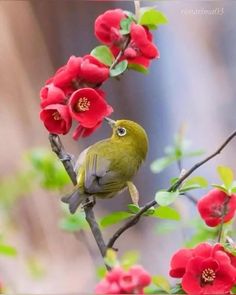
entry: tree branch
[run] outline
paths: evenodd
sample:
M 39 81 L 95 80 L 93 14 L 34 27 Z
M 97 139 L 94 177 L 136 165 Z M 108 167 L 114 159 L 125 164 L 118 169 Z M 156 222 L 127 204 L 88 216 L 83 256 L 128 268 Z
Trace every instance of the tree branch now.
M 119 62 L 119 61 L 125 50 L 128 46 L 130 41 L 130 37 L 128 36 L 127 36 L 121 49 L 115 59 L 110 67 L 110 70 L 114 69 Z
M 236 135 L 236 129 L 232 134 L 227 137 L 227 138 L 219 148 L 213 153 L 201 161 L 197 163 L 191 168 L 187 171 L 185 173 L 182 177 L 180 177 L 178 181 L 171 186 L 169 188 L 167 191 L 170 192 L 176 191 L 181 185 L 184 181 L 187 178 L 196 170 L 210 160 L 216 156 L 221 153 L 221 152 L 229 143 Z M 110 239 L 107 245 L 108 249 L 114 246 L 114 244 L 119 237 L 127 230 L 138 222 L 141 217 L 147 210 L 153 206 L 157 205 L 157 201 L 153 200 L 149 202 L 139 211 L 139 212 L 128 220 L 122 227 L 118 229 Z
M 52 150 L 63 164 L 67 173 L 69 176 L 73 184 L 77 185 L 76 174 L 74 170 L 73 164 L 71 160 L 71 156 L 66 153 L 59 136 L 54 134 L 49 134 L 49 139 L 51 146 Z M 95 218 L 95 217 L 92 206 L 86 206 L 85 204 L 84 208 L 86 219 L 89 225 L 95 240 L 102 256 L 104 257 L 106 253 L 106 245 L 103 238 L 102 234 L 99 228 L 99 226 Z M 107 267 L 106 265 L 107 269 L 109 269 L 108 265 Z

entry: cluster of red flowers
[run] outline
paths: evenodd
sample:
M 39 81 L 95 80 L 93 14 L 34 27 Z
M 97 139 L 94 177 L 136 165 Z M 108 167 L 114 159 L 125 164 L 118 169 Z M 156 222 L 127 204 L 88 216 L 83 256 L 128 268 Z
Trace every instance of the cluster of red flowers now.
M 229 294 L 232 288 L 236 283 L 236 257 L 224 249 L 220 244 L 212 245 L 208 243 L 202 243 L 192 249 L 181 249 L 174 254 L 171 260 L 171 265 L 170 276 L 176 278 L 183 278 L 181 283 L 183 290 L 189 294 Z
M 218 225 L 223 221 L 224 223 L 230 221 L 234 216 L 236 208 L 236 194 L 228 195 L 224 192 L 218 189 L 213 189 L 205 195 L 200 199 L 199 200 L 197 206 L 199 212 L 202 218 L 208 226 L 213 227 L 217 226 Z
M 127 272 L 120 267 L 116 267 L 106 274 L 106 277 L 102 280 L 99 283 L 96 287 L 95 292 L 97 294 L 144 294 L 144 287 L 148 286 L 151 282 L 151 277 L 149 273 L 142 268 L 144 267 L 137 265 L 131 267 Z
M 105 94 L 99 87 L 110 77 L 110 70 L 107 64 L 103 63 L 97 58 L 91 55 L 86 55 L 82 57 L 71 56 L 66 65 L 63 66 L 47 81 L 45 86 L 40 90 L 41 108 L 40 117 L 48 131 L 55 134 L 66 134 L 70 131 L 72 124 L 72 118 L 79 124 L 73 134 L 73 138 L 77 139 L 81 136 L 88 136 L 100 125 L 105 116 L 109 116 L 113 110 L 107 103 L 105 99 Z M 152 36 L 147 27 L 137 24 L 134 18 L 130 23 L 130 32 L 122 32 L 121 22 L 125 20 L 129 20 L 129 16 L 122 9 L 116 9 L 107 11 L 96 19 L 95 24 L 95 34 L 99 41 L 108 46 L 110 53 L 114 60 L 118 63 L 123 60 L 127 61 L 129 65 L 136 64 L 148 68 L 150 60 L 159 56 L 158 50 L 152 42 Z

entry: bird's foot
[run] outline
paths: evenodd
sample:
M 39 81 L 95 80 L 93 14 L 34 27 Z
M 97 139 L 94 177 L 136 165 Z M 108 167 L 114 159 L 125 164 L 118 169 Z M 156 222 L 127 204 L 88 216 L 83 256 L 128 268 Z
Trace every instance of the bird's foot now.
M 92 197 L 92 199 L 86 199 L 86 202 L 83 204 L 82 209 L 90 207 L 91 208 L 93 208 L 96 203 L 95 197 Z

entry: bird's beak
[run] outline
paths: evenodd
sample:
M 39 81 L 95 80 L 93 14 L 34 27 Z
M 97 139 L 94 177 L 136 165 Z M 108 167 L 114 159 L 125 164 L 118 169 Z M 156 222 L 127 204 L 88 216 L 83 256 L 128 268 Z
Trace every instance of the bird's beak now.
M 111 127 L 112 129 L 115 125 L 116 123 L 117 122 L 107 117 L 104 118 L 105 120 Z

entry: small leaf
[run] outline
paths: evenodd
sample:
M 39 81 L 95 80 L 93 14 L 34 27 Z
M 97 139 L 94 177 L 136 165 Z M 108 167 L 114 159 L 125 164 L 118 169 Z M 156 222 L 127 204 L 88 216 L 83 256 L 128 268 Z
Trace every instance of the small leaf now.
M 137 263 L 140 257 L 140 255 L 138 251 L 129 251 L 127 252 L 122 256 L 121 261 L 121 265 L 123 268 L 128 269 L 133 265 Z
M 135 214 L 139 212 L 140 211 L 140 207 L 136 206 L 138 205 L 132 204 L 128 204 L 128 208 L 130 212 Z
M 149 27 L 150 25 L 150 29 L 154 26 L 156 26 L 168 23 L 168 20 L 166 16 L 161 12 L 153 8 L 141 8 L 141 16 L 138 22 L 139 24 L 148 26 Z
M 133 214 L 125 211 L 118 211 L 107 215 L 100 220 L 100 225 L 104 228 L 105 228 L 114 224 L 119 223 L 119 222 L 128 218 L 132 216 L 133 216 Z
M 160 218 L 162 219 L 166 219 L 177 220 L 177 221 L 181 219 L 181 217 L 179 213 L 174 209 L 170 207 L 163 207 L 161 206 L 157 208 L 156 207 L 155 212 L 151 215 L 154 217 Z
M 104 259 L 105 262 L 108 266 L 113 267 L 117 265 L 118 264 L 117 255 L 115 251 L 112 249 L 110 248 L 106 251 L 106 255 Z
M 156 286 L 160 287 L 160 288 L 168 293 L 170 293 L 170 285 L 167 279 L 163 276 L 157 275 L 159 276 L 154 276 L 152 277 L 152 281 Z
M 152 163 L 150 168 L 153 173 L 159 173 L 161 172 L 166 168 L 172 164 L 176 161 L 176 157 L 168 156 L 167 157 L 163 157 L 156 160 Z
M 156 193 L 155 198 L 156 202 L 161 206 L 167 206 L 174 202 L 179 195 L 179 191 L 171 192 L 164 191 L 160 191 Z
M 145 74 L 145 75 L 149 73 L 149 70 L 145 67 L 139 64 L 131 63 L 129 61 L 128 67 L 129 69 L 134 70 L 141 73 Z
M 73 215 L 70 215 L 72 214 L 66 216 L 59 221 L 59 227 L 64 230 L 70 232 L 77 232 L 87 227 L 87 223 L 85 219 L 85 217 L 83 213 L 77 213 Z
M 229 189 L 230 188 L 232 184 L 234 179 L 234 175 L 232 169 L 228 167 L 224 166 L 219 166 L 217 167 L 217 171 L 219 175 L 219 176 L 226 188 L 227 189 Z
M 226 193 L 227 194 L 228 194 L 228 190 L 226 189 L 224 185 L 212 184 L 211 185 L 211 186 L 216 188 Z
M 147 210 L 144 214 L 144 216 L 152 216 L 153 215 L 155 211 L 155 207 L 152 206 L 152 207 Z
M 9 245 L 0 244 L 0 255 L 8 256 L 12 256 L 13 257 L 17 255 L 17 251 L 16 248 L 13 247 Z
M 128 65 L 128 61 L 126 60 L 124 60 L 120 62 L 115 66 L 116 67 L 110 70 L 110 75 L 111 77 L 115 77 L 120 75 L 126 70 Z
M 100 280 L 104 278 L 107 272 L 107 271 L 105 266 L 101 266 L 97 268 L 96 271 L 97 278 Z
M 176 284 L 176 286 L 172 288 L 171 287 L 170 294 L 186 294 L 186 293 L 182 288 L 181 284 Z
M 195 189 L 204 188 L 208 186 L 208 181 L 203 177 L 199 176 L 195 176 L 185 181 L 181 188 L 180 192 L 184 192 Z
M 130 32 L 130 28 L 132 21 L 132 19 L 128 18 L 124 18 L 126 19 L 122 19 L 120 23 L 120 27 L 121 27 L 120 33 L 123 35 L 129 34 Z
M 90 54 L 99 60 L 99 61 L 108 66 L 112 66 L 111 65 L 114 60 L 114 57 L 111 51 L 108 46 L 102 45 L 100 46 L 98 46 L 93 49 Z

